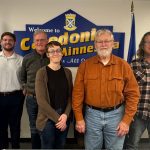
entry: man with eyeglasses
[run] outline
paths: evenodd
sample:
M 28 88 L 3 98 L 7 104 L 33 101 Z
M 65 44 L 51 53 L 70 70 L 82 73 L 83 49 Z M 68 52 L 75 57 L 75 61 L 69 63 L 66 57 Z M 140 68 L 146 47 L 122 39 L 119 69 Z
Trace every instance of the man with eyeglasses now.
M 35 79 L 37 71 L 42 67 L 48 64 L 49 63 L 49 59 L 46 56 L 46 46 L 48 42 L 47 34 L 43 31 L 42 30 L 38 30 L 34 33 L 33 37 L 35 48 L 32 53 L 28 54 L 24 57 L 22 65 L 21 72 L 20 80 L 21 80 L 24 91 L 24 95 L 26 95 L 26 105 L 29 118 L 31 135 L 32 148 L 35 149 L 40 149 L 41 147 L 41 143 L 39 134 L 37 129 L 36 128 L 36 122 L 38 110 L 38 107 L 35 92 Z
M 138 85 L 135 78 L 130 66 L 127 62 L 120 58 L 112 54 L 112 50 L 114 45 L 114 38 L 112 32 L 106 29 L 102 30 L 98 30 L 95 36 L 95 40 L 94 44 L 97 51 L 97 55 L 92 57 L 81 63 L 78 69 L 75 81 L 73 92 L 73 97 L 72 104 L 76 120 L 76 130 L 81 133 L 85 133 L 85 149 L 95 150 L 96 149 L 102 149 L 103 140 L 104 140 L 105 148 L 113 150 L 122 150 L 125 136 L 128 132 L 130 123 L 132 120 L 135 113 L 136 113 L 139 96 L 139 92 Z M 83 117 L 82 108 L 84 103 L 86 105 L 85 112 L 85 117 Z
M 139 86 L 140 92 L 141 93 L 137 111 L 133 121 L 132 121 L 128 135 L 126 136 L 125 143 L 125 148 L 128 149 L 138 149 L 139 144 L 141 136 L 142 136 L 143 132 L 147 129 L 149 137 L 149 141 L 150 139 L 150 32 L 146 32 L 148 33 L 145 33 L 141 40 L 137 54 L 138 57 L 131 62 L 131 66 L 133 70 L 135 76 Z

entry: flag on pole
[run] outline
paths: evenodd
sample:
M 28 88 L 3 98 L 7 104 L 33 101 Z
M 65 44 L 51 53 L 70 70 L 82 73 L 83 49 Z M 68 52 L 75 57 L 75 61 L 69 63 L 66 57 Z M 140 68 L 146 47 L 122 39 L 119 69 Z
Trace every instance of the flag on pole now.
M 130 39 L 128 53 L 127 62 L 130 63 L 131 63 L 131 62 L 133 58 L 133 56 L 136 56 L 136 44 L 135 39 L 136 41 L 135 36 L 135 22 L 134 11 L 134 7 L 133 2 L 132 0 L 131 9 L 131 13 L 132 21 L 131 28 Z

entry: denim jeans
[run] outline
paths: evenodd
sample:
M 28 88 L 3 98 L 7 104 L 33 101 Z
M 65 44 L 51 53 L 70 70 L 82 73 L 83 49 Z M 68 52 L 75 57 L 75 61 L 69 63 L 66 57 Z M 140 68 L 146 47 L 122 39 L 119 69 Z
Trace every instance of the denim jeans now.
M 38 110 L 38 107 L 36 98 L 32 96 L 26 96 L 26 105 L 29 118 L 30 125 L 31 139 L 32 145 L 32 149 L 40 149 L 41 147 L 41 142 L 39 133 L 37 129 L 36 128 L 36 122 Z
M 21 118 L 23 109 L 24 99 L 25 98 L 21 90 L 13 94 L 4 95 L 0 95 L 0 117 L 1 121 L 0 126 L 0 149 L 6 149 L 9 147 L 8 136 L 8 125 L 10 129 L 11 141 L 11 148 L 14 149 L 19 149 L 20 147 L 20 130 Z
M 85 140 L 85 149 L 91 150 L 102 149 L 103 141 L 104 139 L 105 147 L 108 150 L 121 150 L 123 147 L 124 140 L 125 136 L 121 137 L 118 137 L 117 134 L 116 129 L 124 114 L 124 104 L 117 109 L 112 111 L 107 112 L 103 112 L 98 110 L 95 110 L 87 106 L 86 105 L 85 120 L 86 125 Z
M 70 123 L 69 119 L 66 124 L 67 124 L 67 127 L 65 131 L 63 131 L 63 132 L 56 128 L 55 123 L 51 120 L 49 119 L 46 124 L 43 130 L 44 131 L 40 131 L 41 143 L 42 147 L 40 148 L 45 149 L 63 149 L 65 144 L 68 131 Z M 59 109 L 57 112 L 59 113 Z
M 131 123 L 128 135 L 126 135 L 124 146 L 125 149 L 134 149 L 134 150 L 138 149 L 140 139 L 142 135 L 146 128 L 147 128 L 149 136 L 149 143 L 150 141 L 150 119 L 146 120 L 141 119 L 141 117 L 140 117 L 136 115 L 135 114 L 134 121 Z

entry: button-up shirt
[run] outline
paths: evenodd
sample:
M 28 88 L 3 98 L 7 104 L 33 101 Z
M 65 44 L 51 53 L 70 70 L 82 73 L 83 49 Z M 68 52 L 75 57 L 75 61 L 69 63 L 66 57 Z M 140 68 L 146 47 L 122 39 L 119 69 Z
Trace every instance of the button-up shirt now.
M 135 78 L 132 70 L 130 66 L 127 62 L 120 58 L 116 56 L 112 55 L 110 60 L 107 65 L 104 65 L 100 60 L 99 56 L 95 56 L 91 58 L 88 59 L 82 63 L 81 64 L 78 69 L 77 74 L 75 81 L 73 93 L 73 108 L 77 122 L 78 121 L 83 119 L 82 110 L 83 103 L 93 106 L 101 108 L 105 108 L 112 107 L 124 102 L 125 100 L 125 112 L 124 116 L 122 120 L 123 121 L 127 124 L 130 124 L 131 120 L 132 120 L 135 113 L 136 113 L 138 101 L 139 99 L 139 90 L 137 82 Z
M 133 70 L 137 81 L 140 89 L 140 93 L 141 93 L 139 102 L 138 106 L 137 115 L 141 116 L 143 120 L 144 118 L 145 120 L 150 118 L 150 65 L 147 61 L 146 63 L 143 59 L 136 59 L 138 60 L 134 60 L 131 64 L 131 66 Z
M 19 82 L 19 71 L 20 71 L 23 58 L 23 57 L 19 55 L 14 52 L 10 57 L 6 57 L 3 52 L 2 50 L 0 53 L 0 92 L 11 92 L 16 90 L 20 90 L 21 88 L 21 86 Z

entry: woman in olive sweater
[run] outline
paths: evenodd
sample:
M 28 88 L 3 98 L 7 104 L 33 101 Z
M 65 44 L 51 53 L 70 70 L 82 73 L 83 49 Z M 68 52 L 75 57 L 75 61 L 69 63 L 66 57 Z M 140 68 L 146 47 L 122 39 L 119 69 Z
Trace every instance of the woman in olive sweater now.
M 41 143 L 43 149 L 51 149 L 64 148 L 65 141 L 67 136 L 69 125 L 69 116 L 71 109 L 72 85 L 72 74 L 70 70 L 61 66 L 61 60 L 63 55 L 62 53 L 61 44 L 56 41 L 52 41 L 47 44 L 46 50 L 47 48 L 47 56 L 50 60 L 50 63 L 46 66 L 42 68 L 37 72 L 36 77 L 35 88 L 38 106 L 38 114 L 36 124 L 38 130 L 40 131 Z

